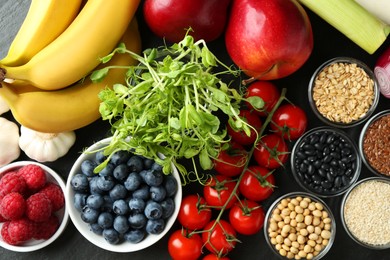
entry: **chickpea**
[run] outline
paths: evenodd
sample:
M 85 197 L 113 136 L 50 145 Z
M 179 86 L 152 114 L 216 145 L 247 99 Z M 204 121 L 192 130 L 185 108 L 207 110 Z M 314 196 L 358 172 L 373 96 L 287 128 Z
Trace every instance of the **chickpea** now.
M 279 251 L 282 247 L 282 245 L 280 244 L 276 244 L 275 247 L 275 249 Z
M 298 235 L 297 240 L 298 243 L 300 244 L 304 244 L 306 240 L 304 236 L 300 235 Z
M 282 244 L 282 249 L 283 249 L 287 252 L 291 251 L 290 250 L 290 247 L 284 244 Z
M 282 247 L 279 251 L 279 254 L 283 256 L 286 256 L 287 254 L 286 249 L 285 251 Z
M 282 217 L 278 214 L 277 215 L 274 211 L 274 215 L 273 213 L 272 217 L 276 222 L 282 221 Z
M 282 221 L 281 221 L 277 222 L 278 229 L 279 228 L 283 228 L 284 225 L 285 227 L 285 223 Z
M 313 220 L 312 224 L 315 226 L 316 226 L 320 225 L 321 221 L 319 217 L 314 217 Z
M 311 215 L 311 211 L 309 209 L 305 208 L 303 214 L 305 216 Z
M 291 221 L 291 220 L 289 216 L 285 216 L 284 221 L 285 224 L 289 224 Z
M 314 255 L 312 253 L 308 253 L 310 254 L 307 254 L 306 258 L 309 259 L 313 259 Z
M 300 206 L 305 209 L 307 208 L 309 203 L 308 202 L 308 201 L 304 199 L 304 201 L 303 199 L 300 203 Z
M 299 205 L 299 202 L 297 198 L 293 198 L 293 200 L 292 198 L 290 202 L 295 206 Z
M 327 246 L 329 242 L 329 240 L 327 239 L 323 239 L 322 244 L 323 246 Z
M 288 238 L 289 237 L 285 238 L 283 242 L 285 243 L 283 244 L 287 246 L 290 247 L 292 243 L 290 239 Z
M 313 216 L 318 217 L 322 217 L 322 211 L 321 211 L 317 209 L 318 210 L 315 210 L 312 212 Z
M 288 236 L 288 238 L 291 242 L 292 240 L 292 242 L 297 240 L 297 235 L 295 233 L 290 233 Z
M 304 223 L 297 223 L 297 228 L 303 229 L 307 227 L 306 226 Z
M 278 226 L 276 222 L 271 222 L 270 225 L 270 230 L 273 231 L 277 231 L 278 230 Z
M 273 231 L 271 232 L 269 232 L 269 236 L 270 238 L 274 238 L 279 234 L 277 232 Z
M 323 229 L 326 230 L 330 230 L 331 229 L 331 225 L 329 224 L 325 224 Z
M 282 199 L 280 203 L 282 205 L 285 207 L 288 205 L 288 200 L 286 199 Z
M 307 254 L 307 253 L 302 250 L 300 251 L 299 251 L 298 255 L 302 258 L 306 258 Z
M 276 240 L 277 239 L 273 237 L 272 236 L 270 240 L 271 244 L 275 245 L 278 244 Z
M 318 239 L 318 235 L 316 233 L 312 233 L 309 235 L 309 239 L 314 241 Z
M 318 235 L 320 235 L 322 231 L 322 229 L 318 226 L 316 226 L 314 230 L 314 233 Z
M 326 218 L 324 218 L 323 221 L 325 224 L 330 224 L 331 223 L 331 219 L 328 217 Z
M 316 244 L 314 248 L 314 250 L 320 252 L 321 251 L 323 247 L 319 244 Z
M 308 209 L 311 211 L 314 211 L 316 208 L 315 203 L 313 202 L 308 205 Z
M 290 202 L 288 205 L 288 208 L 292 211 L 294 211 L 295 207 L 295 205 L 294 204 Z
M 290 216 L 291 219 L 295 219 L 297 214 L 295 211 L 291 211 Z
M 314 233 L 314 226 L 312 225 L 310 225 L 306 227 L 307 231 L 311 234 L 312 233 Z
M 307 229 L 301 229 L 300 231 L 300 235 L 305 236 L 307 236 L 309 233 Z
M 276 239 L 275 237 L 277 243 L 280 244 L 282 244 L 284 239 L 283 236 L 279 235 L 277 237 L 276 235 Z
M 281 215 L 284 216 L 289 216 L 291 212 L 292 211 L 288 208 L 283 208 L 281 212 Z
M 294 254 L 295 255 L 299 252 L 298 248 L 292 247 L 290 248 L 290 252 Z
M 300 245 L 297 241 L 293 241 L 292 243 L 292 247 L 298 249 Z
M 294 257 L 294 253 L 290 252 L 287 252 L 287 258 L 289 259 L 293 259 Z
M 329 216 L 328 212 L 324 210 L 323 212 L 322 210 L 322 218 L 324 219 L 329 217 Z
M 297 221 L 295 219 L 291 219 L 290 224 L 292 227 L 297 227 Z
M 279 215 L 281 211 L 280 210 L 279 208 L 274 208 L 276 209 L 272 212 L 275 214 Z
M 285 233 L 289 233 L 291 229 L 291 227 L 287 224 L 288 225 L 284 225 L 282 228 L 282 231 L 280 232 Z

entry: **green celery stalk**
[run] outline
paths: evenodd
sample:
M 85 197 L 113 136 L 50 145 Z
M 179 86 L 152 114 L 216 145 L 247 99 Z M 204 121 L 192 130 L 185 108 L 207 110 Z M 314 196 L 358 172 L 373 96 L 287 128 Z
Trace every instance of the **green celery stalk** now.
M 371 55 L 383 44 L 390 32 L 390 26 L 386 24 L 370 13 L 360 5 L 353 0 L 299 0 L 299 2 L 305 6 L 331 25 Z

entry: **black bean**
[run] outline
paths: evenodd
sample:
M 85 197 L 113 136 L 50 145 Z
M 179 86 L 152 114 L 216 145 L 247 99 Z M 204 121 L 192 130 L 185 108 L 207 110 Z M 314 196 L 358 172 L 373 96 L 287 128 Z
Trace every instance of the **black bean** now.
M 334 180 L 335 179 L 333 175 L 329 172 L 328 172 L 326 176 L 328 181 L 332 183 Z
M 338 161 L 337 160 L 333 160 L 330 162 L 330 166 L 335 167 L 339 166 L 338 165 Z
M 337 176 L 334 181 L 334 187 L 339 188 L 341 185 L 342 181 L 340 176 Z
M 327 145 L 325 148 L 324 146 L 323 152 L 324 157 L 325 156 L 330 154 L 330 149 Z
M 307 172 L 309 175 L 313 175 L 315 171 L 315 166 L 314 168 L 313 164 L 309 164 L 307 168 Z
M 331 155 L 327 154 L 329 155 L 325 155 L 325 158 L 324 156 L 323 160 L 325 163 L 329 163 L 332 159 Z
M 314 184 L 320 185 L 322 180 L 322 178 L 318 175 L 313 175 L 313 178 L 312 179 Z
M 336 159 L 340 159 L 341 157 L 339 153 L 335 151 L 333 152 L 331 152 L 330 155 L 331 156 Z
M 340 160 L 339 162 L 338 160 L 338 164 L 341 169 L 344 170 L 346 169 L 346 164 Z
M 305 159 L 306 157 L 307 156 L 303 153 L 305 152 L 299 151 L 296 153 L 296 157 L 300 159 Z
M 324 144 L 318 142 L 314 144 L 314 147 L 318 150 L 322 151 L 324 147 Z
M 308 158 L 307 156 L 307 161 L 310 161 L 308 162 L 313 163 L 315 160 L 316 162 L 317 157 L 316 159 L 316 156 L 309 156 Z
M 351 150 L 347 147 L 343 147 L 341 151 L 341 155 L 344 157 L 350 154 L 351 154 Z
M 321 167 L 322 163 L 322 161 L 321 160 L 317 160 L 313 162 L 314 167 L 318 169 L 319 168 Z
M 325 163 L 321 165 L 321 169 L 328 170 L 330 167 L 330 165 L 326 163 Z
M 315 144 L 313 145 L 317 144 L 320 138 L 319 139 L 318 135 L 312 135 L 310 138 L 310 144 Z
M 302 163 L 301 165 L 300 163 L 299 171 L 302 173 L 306 173 L 307 172 L 307 168 L 308 168 L 306 164 Z
M 333 144 L 333 143 L 335 139 L 335 135 L 331 134 L 327 137 L 326 142 L 328 144 Z
M 327 172 L 323 169 L 320 169 L 316 172 L 318 172 L 318 175 L 324 178 L 326 178 L 326 176 Z
M 322 133 L 319 139 L 320 144 L 321 143 L 325 143 L 327 139 L 327 135 L 324 131 L 324 133 Z
M 351 176 L 351 175 L 353 171 L 351 168 L 350 168 L 346 169 L 347 170 L 343 173 L 347 176 Z
M 327 180 L 325 180 L 321 182 L 321 186 L 325 189 L 328 189 L 332 187 L 332 183 Z

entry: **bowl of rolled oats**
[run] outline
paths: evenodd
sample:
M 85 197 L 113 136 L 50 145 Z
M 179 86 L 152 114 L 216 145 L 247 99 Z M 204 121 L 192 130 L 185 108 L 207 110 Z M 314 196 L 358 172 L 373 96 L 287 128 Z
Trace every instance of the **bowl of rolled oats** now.
M 338 57 L 327 61 L 317 68 L 310 81 L 308 91 L 308 98 L 313 111 L 320 120 L 329 125 L 343 128 L 355 126 L 363 122 L 369 118 L 375 110 L 378 104 L 380 96 L 380 92 L 378 83 L 374 73 L 366 64 L 356 59 L 349 57 Z

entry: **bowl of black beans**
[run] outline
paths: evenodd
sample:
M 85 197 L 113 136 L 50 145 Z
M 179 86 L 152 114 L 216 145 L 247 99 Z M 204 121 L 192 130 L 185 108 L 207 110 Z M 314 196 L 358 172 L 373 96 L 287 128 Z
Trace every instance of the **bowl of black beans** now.
M 360 174 L 361 166 L 361 161 L 358 150 L 356 145 L 342 130 L 331 127 L 316 127 L 307 132 L 297 140 L 292 150 L 291 161 L 292 172 L 295 179 L 302 188 L 319 196 L 324 197 L 328 197 L 337 196 L 347 191 L 350 186 L 356 182 Z

